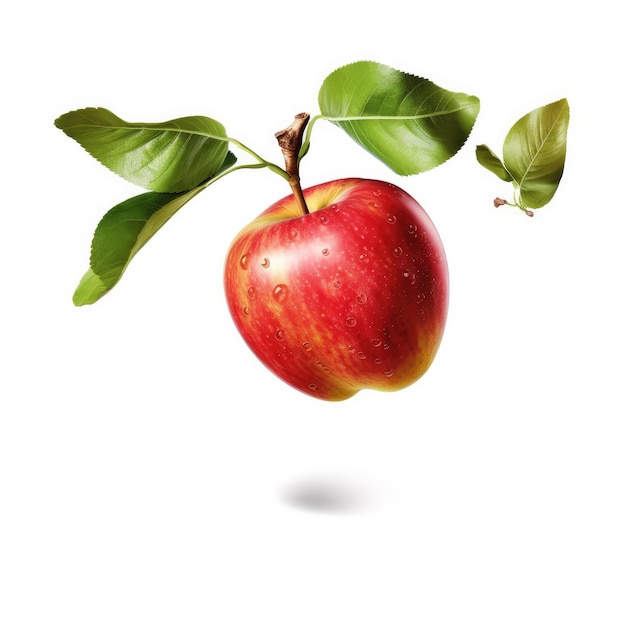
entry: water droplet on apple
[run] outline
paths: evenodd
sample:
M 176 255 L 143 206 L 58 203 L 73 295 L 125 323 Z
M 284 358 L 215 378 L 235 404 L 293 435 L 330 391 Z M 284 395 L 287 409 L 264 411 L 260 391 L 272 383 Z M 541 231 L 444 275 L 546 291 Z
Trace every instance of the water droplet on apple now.
M 266 269 L 269 268 L 270 264 L 270 260 L 266 257 L 264 257 L 261 263 L 261 266 Z
M 356 321 L 353 317 L 348 317 L 346 320 L 346 326 L 350 327 L 351 328 L 355 326 L 357 322 Z
M 379 338 L 375 338 L 371 340 L 371 342 L 374 347 L 378 347 L 381 346 L 382 342 Z
M 311 391 L 315 391 L 317 389 L 317 385 L 314 383 L 310 383 L 308 386 L 308 387 Z
M 305 352 L 309 352 L 311 351 L 313 346 L 312 345 L 310 342 L 306 341 L 302 343 L 302 348 Z
M 299 237 L 299 232 L 297 229 L 293 228 L 292 230 L 291 228 L 289 235 L 292 240 L 297 240 Z
M 341 287 L 341 281 L 337 280 L 333 282 L 333 284 L 336 289 L 337 287 L 337 289 Z
M 415 271 L 411 269 L 404 269 L 403 272 L 403 277 L 409 280 L 409 281 L 411 285 L 415 284 L 416 280 L 417 280 Z
M 394 256 L 399 257 L 401 256 L 403 252 L 402 248 L 398 246 L 399 247 L 395 247 L 393 251 Z
M 278 302 L 282 302 L 287 298 L 288 289 L 285 284 L 277 284 L 273 290 L 273 295 L 274 299 Z
M 248 254 L 245 254 L 241 257 L 240 262 L 240 266 L 243 270 L 247 270 L 248 268 L 249 258 Z
M 322 251 L 322 255 L 327 256 L 329 255 L 329 250 L 326 248 L 325 247 Z
M 348 345 L 347 347 L 347 351 L 350 353 L 352 353 L 356 350 L 355 349 L 353 345 Z
M 357 303 L 362 304 L 364 304 L 367 300 L 367 296 L 365 293 L 361 292 L 359 292 L 356 297 L 356 299 Z
M 275 339 L 280 342 L 285 341 L 285 334 L 283 329 L 279 328 L 275 331 L 274 335 Z
M 326 225 L 324 224 L 328 224 L 329 220 L 328 216 L 325 214 L 321 214 L 319 220 L 320 218 L 320 223 Z
M 247 316 L 248 314 L 249 316 L 250 311 L 248 306 L 244 306 L 242 310 L 243 314 Z
M 397 219 L 395 215 L 391 215 L 387 217 L 387 222 L 390 224 L 395 224 L 397 221 Z
M 249 297 L 249 298 L 253 298 L 255 295 L 255 290 L 253 286 L 249 287 L 247 292 Z
M 373 195 L 377 197 L 380 197 L 381 193 L 380 189 L 376 189 L 373 191 Z
M 377 356 L 374 360 L 375 364 L 378 365 L 383 361 L 378 357 Z
M 386 370 L 384 373 L 385 376 L 388 377 L 392 377 L 394 373 L 393 370 Z
M 366 253 L 362 253 L 359 257 L 360 260 L 363 261 L 367 261 L 368 259 L 368 254 Z
M 366 358 L 366 356 L 364 352 L 358 352 L 357 355 L 358 358 L 362 360 L 365 360 Z
M 410 224 L 408 227 L 408 233 L 411 235 L 415 235 L 416 231 L 416 228 L 414 224 Z

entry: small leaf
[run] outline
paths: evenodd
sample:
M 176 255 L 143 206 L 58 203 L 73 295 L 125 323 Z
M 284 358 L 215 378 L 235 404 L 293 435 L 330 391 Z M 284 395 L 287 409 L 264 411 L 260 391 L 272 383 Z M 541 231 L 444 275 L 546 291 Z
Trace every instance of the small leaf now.
M 73 296 L 73 303 L 78 306 L 94 303 L 114 287 L 119 281 L 131 260 L 148 241 L 179 209 L 209 185 L 209 181 L 187 192 L 171 193 L 148 192 L 131 198 L 117 205 L 108 211 L 97 226 L 92 242 L 90 261 L 90 267 L 81 280 Z M 224 172 L 236 163 L 236 157 L 228 151 L 220 171 Z
M 205 187 L 201 186 L 187 192 L 167 193 L 147 192 L 129 199 L 117 205 L 108 211 L 98 225 L 93 237 L 89 269 L 82 278 L 73 296 L 73 303 L 78 306 L 94 303 L 114 287 L 119 281 L 126 268 L 134 256 L 161 227 L 185 204 Z
M 492 150 L 483 144 L 476 147 L 476 157 L 478 162 L 505 182 L 510 182 L 514 180 L 511 175 L 507 170 L 498 156 L 494 154 Z
M 565 164 L 567 132 L 569 121 L 569 105 L 565 98 L 532 111 L 517 121 L 506 136 L 503 151 L 504 165 L 513 178 L 517 196 L 516 201 L 521 207 L 540 208 L 549 202 L 555 194 L 562 176 Z
M 170 193 L 190 190 L 211 177 L 221 168 L 228 151 L 228 140 L 223 126 L 211 118 L 196 116 L 180 118 L 161 123 L 127 123 L 105 108 L 87 108 L 63 114 L 55 121 L 55 125 L 76 141 L 94 157 L 111 170 L 131 182 L 150 190 Z
M 426 79 L 402 72 L 376 62 L 362 61 L 339 68 L 326 78 L 319 92 L 320 111 L 324 117 L 341 128 L 358 143 L 400 175 L 416 174 L 434 168 L 452 157 L 465 144 L 479 111 L 479 100 L 474 96 L 447 91 Z

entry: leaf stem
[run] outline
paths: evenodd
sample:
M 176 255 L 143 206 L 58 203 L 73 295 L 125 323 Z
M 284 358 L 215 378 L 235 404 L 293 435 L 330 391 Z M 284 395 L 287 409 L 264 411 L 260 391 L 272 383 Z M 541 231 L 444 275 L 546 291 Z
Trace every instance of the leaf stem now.
M 257 160 L 260 164 L 249 166 L 242 166 L 228 170 L 228 172 L 233 171 L 233 169 L 239 169 L 242 167 L 250 167 L 254 168 L 261 167 L 265 167 L 278 174 L 285 179 L 289 181 L 289 174 L 284 169 L 273 163 L 266 160 L 244 144 L 232 137 L 228 137 L 226 140 L 247 153 Z
M 325 116 L 319 114 L 313 117 L 312 117 L 307 127 L 298 156 L 300 161 L 308 152 L 310 145 L 310 140 L 312 132 L 315 122 L 321 119 L 325 119 Z
M 309 113 L 299 113 L 295 117 L 291 125 L 285 129 L 274 134 L 277 139 L 285 160 L 285 170 L 288 176 L 288 180 L 297 202 L 304 215 L 309 213 L 300 183 L 299 171 L 300 153 L 304 132 L 310 118 Z
M 245 164 L 233 166 L 223 171 L 201 184 L 201 187 L 204 189 L 225 176 L 236 171 L 246 169 L 260 169 L 266 167 L 271 170 L 281 174 L 283 178 L 287 178 L 286 174 L 282 169 L 275 165 L 267 162 L 261 162 L 259 163 Z
M 524 207 L 517 203 L 512 203 L 506 200 L 505 200 L 498 197 L 494 199 L 494 206 L 499 207 L 505 205 L 517 208 L 526 214 L 527 216 L 532 217 L 534 216 L 534 212 Z

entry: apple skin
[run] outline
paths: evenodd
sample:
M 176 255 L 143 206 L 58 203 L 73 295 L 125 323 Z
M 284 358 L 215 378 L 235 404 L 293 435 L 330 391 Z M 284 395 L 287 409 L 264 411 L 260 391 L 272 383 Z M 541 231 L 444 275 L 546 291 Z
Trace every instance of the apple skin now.
M 364 388 L 392 391 L 407 387 L 423 375 L 433 361 L 443 336 L 448 307 L 448 268 L 443 245 L 433 223 L 417 201 L 392 183 L 351 177 L 322 184 L 303 190 L 309 213 L 304 215 L 291 194 L 265 210 L 236 236 L 227 254 L 224 272 L 225 293 L 230 313 L 243 339 L 263 364 L 289 385 L 316 398 L 332 401 L 345 400 Z

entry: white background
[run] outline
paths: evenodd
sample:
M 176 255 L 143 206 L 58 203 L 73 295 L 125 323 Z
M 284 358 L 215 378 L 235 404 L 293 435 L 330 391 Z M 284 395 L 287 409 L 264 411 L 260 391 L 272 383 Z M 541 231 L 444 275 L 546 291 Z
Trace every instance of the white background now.
M 624 331 L 623 44 L 616 4 L 466 2 L 414 4 L 392 0 L 372 7 L 362 2 L 211 4 L 117 2 L 93 5 L 64 1 L 11 4 L 3 16 L 0 262 L 0 623 L 4 626 L 258 625 L 293 626 L 622 625 L 626 623 L 626 404 L 624 400 Z M 318 124 L 302 170 L 304 186 L 352 175 L 387 179 L 404 187 L 428 210 L 444 241 L 450 266 L 451 300 L 446 337 L 433 367 L 416 385 L 395 394 L 363 392 L 347 402 L 332 405 L 305 397 L 273 377 L 247 350 L 229 319 L 222 292 L 222 264 L 229 242 L 241 227 L 289 190 L 282 179 L 266 171 L 245 171 L 223 180 L 192 201 L 141 251 L 116 289 L 93 307 L 74 308 L 70 296 L 87 265 L 91 234 L 105 210 L 139 191 L 98 164 L 52 125 L 56 116 L 78 107 L 104 106 L 130 121 L 159 121 L 196 113 L 219 119 L 231 135 L 280 163 L 273 135 L 302 110 L 317 113 L 317 91 L 326 75 L 346 62 L 373 59 L 481 98 L 481 114 L 467 145 L 452 161 L 425 175 L 400 179 L 330 124 Z M 572 112 L 565 174 L 554 200 L 531 220 L 515 209 L 492 207 L 493 197 L 510 194 L 508 186 L 475 163 L 474 146 L 484 142 L 499 153 L 507 130 L 525 112 L 565 96 Z

